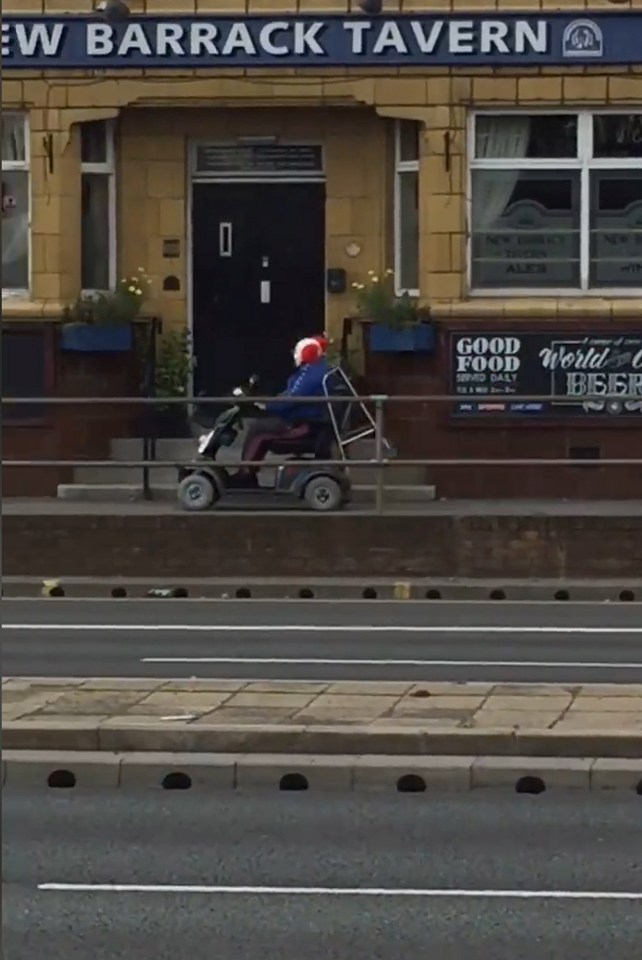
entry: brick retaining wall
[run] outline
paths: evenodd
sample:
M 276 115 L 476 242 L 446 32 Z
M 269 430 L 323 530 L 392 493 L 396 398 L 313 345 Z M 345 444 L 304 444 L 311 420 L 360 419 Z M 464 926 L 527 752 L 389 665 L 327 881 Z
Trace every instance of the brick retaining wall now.
M 3 519 L 3 565 L 5 576 L 113 576 L 148 577 L 273 576 L 470 577 L 633 577 L 642 575 L 642 516 L 443 516 L 411 515 L 385 516 L 351 515 L 324 517 L 306 514 L 288 516 L 278 515 L 57 515 L 6 515 Z

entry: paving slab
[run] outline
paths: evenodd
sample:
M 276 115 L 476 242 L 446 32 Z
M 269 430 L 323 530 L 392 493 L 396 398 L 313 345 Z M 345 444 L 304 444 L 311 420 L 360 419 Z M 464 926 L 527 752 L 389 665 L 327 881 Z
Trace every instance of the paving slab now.
M 202 682 L 154 680 L 111 680 L 107 686 L 90 678 L 51 680 L 45 689 L 37 679 L 15 678 L 16 682 L 5 686 L 4 740 L 6 749 L 55 749 L 229 753 L 233 752 L 312 753 L 493 755 L 636 757 L 642 755 L 642 685 L 628 685 L 622 695 L 595 696 L 593 688 L 550 684 L 510 690 L 510 685 L 407 684 L 366 682 L 339 686 L 335 683 L 296 681 L 292 684 L 217 680 Z

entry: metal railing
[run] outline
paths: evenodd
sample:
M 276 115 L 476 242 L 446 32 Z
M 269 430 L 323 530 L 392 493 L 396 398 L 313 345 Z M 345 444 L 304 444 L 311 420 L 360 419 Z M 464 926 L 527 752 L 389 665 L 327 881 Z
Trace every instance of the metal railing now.
M 331 467 L 367 467 L 376 469 L 375 498 L 376 512 L 383 512 L 385 493 L 385 472 L 390 469 L 405 467 L 544 467 L 642 467 L 642 458 L 613 458 L 607 459 L 575 458 L 403 458 L 387 455 L 388 447 L 384 432 L 384 414 L 387 405 L 406 404 L 455 404 L 470 401 L 478 404 L 517 403 L 554 403 L 557 407 L 561 404 L 627 402 L 639 403 L 642 398 L 636 395 L 601 395 L 570 399 L 549 395 L 474 395 L 467 397 L 452 395 L 373 395 L 287 398 L 289 403 L 305 405 L 329 403 L 374 408 L 372 435 L 375 451 L 374 457 L 361 459 L 357 458 L 315 459 L 315 465 Z M 244 396 L 228 397 L 194 396 L 172 397 L 2 397 L 2 407 L 103 406 L 184 407 L 188 409 L 235 404 L 252 406 L 272 402 L 274 397 Z M 147 417 L 143 440 L 143 457 L 139 459 L 86 459 L 74 460 L 35 458 L 2 460 L 2 468 L 74 468 L 79 467 L 122 468 L 141 468 L 144 498 L 153 499 L 149 472 L 158 469 L 177 468 L 177 460 L 160 460 L 156 458 L 157 438 L 153 431 L 153 417 Z M 531 418 L 508 411 L 501 417 L 474 415 L 467 417 L 453 417 L 453 422 L 511 422 L 534 422 Z M 226 467 L 274 466 L 274 461 L 239 460 L 223 462 Z M 289 466 L 309 466 L 311 460 L 288 458 Z M 11 418 L 3 422 L 3 426 L 19 426 L 22 420 Z M 194 421 L 204 432 L 212 427 Z M 594 421 L 595 413 L 585 414 Z M 601 415 L 600 420 L 612 419 Z

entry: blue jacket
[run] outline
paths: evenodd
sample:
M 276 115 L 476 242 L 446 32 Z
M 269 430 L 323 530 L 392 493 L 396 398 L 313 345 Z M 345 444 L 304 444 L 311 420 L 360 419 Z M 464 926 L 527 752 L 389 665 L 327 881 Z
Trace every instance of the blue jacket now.
M 278 399 L 266 404 L 266 412 L 272 415 L 279 416 L 292 421 L 317 421 L 327 417 L 327 405 L 320 403 L 307 405 L 303 403 L 288 403 L 287 397 L 315 397 L 324 395 L 323 382 L 325 376 L 330 368 L 324 357 L 314 363 L 300 366 L 288 379 L 286 389 L 279 397 L 284 399 Z

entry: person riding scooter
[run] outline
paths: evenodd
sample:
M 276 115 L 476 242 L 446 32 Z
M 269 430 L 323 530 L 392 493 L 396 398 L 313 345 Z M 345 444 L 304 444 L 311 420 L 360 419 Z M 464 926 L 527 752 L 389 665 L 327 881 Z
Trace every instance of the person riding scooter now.
M 296 371 L 288 378 L 286 389 L 274 400 L 265 405 L 266 416 L 255 420 L 249 427 L 242 451 L 242 460 L 262 461 L 268 453 L 271 443 L 276 439 L 303 439 L 313 427 L 327 416 L 325 406 L 320 403 L 310 404 L 291 402 L 290 398 L 320 397 L 324 395 L 323 386 L 324 378 L 328 372 L 329 366 L 324 354 L 328 341 L 322 336 L 301 339 L 295 346 L 293 354 Z M 259 464 L 255 466 L 241 468 L 232 479 L 234 487 L 257 487 Z

